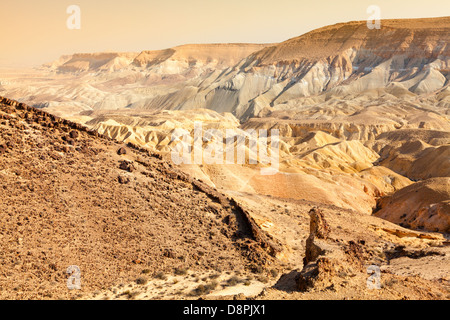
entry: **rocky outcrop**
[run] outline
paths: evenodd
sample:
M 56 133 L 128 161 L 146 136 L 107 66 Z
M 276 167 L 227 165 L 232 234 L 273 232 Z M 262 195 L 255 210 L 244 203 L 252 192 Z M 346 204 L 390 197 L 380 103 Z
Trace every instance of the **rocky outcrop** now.
M 384 197 L 379 200 L 378 206 L 379 210 L 374 213 L 377 216 L 403 226 L 418 230 L 423 229 L 430 231 L 446 232 L 450 232 L 450 178 L 433 178 L 418 182 L 404 188 L 394 193 L 393 195 Z
M 310 217 L 310 234 L 306 241 L 305 250 L 304 265 L 302 270 L 295 278 L 297 289 L 303 292 L 311 289 L 318 290 L 329 289 L 333 288 L 341 281 L 340 274 L 353 274 L 356 272 L 361 272 L 364 259 L 364 251 L 361 247 L 361 245 L 351 241 L 345 244 L 340 244 L 329 238 L 331 230 L 321 210 L 317 208 L 312 208 L 309 213 Z
M 329 226 L 321 210 L 317 208 L 312 208 L 309 213 L 310 217 L 310 232 L 309 236 L 306 241 L 306 247 L 305 256 L 303 261 L 305 266 L 312 261 L 316 260 L 320 255 L 323 255 L 326 250 L 326 245 L 322 242 L 321 244 L 320 239 L 327 240 L 330 232 Z
M 121 147 L 117 150 L 117 154 L 120 155 L 126 155 L 127 153 L 127 152 L 126 148 L 122 147 Z

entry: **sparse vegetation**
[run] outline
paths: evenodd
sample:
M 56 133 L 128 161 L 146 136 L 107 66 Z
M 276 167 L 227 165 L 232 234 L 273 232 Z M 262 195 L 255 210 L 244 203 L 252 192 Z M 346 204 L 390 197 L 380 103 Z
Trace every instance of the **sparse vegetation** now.
M 124 292 L 120 295 L 122 296 L 126 296 L 129 299 L 134 299 L 138 294 L 138 292 L 135 292 L 133 291 L 128 290 Z
M 212 280 L 216 279 L 220 277 L 220 273 L 213 273 L 215 274 L 211 274 L 209 277 L 209 279 L 213 279 Z
M 136 280 L 136 284 L 140 285 L 144 285 L 148 283 L 148 279 L 145 277 L 140 277 Z
M 208 294 L 212 291 L 217 288 L 218 284 L 218 282 L 214 281 L 211 282 L 205 285 L 201 284 L 196 288 L 192 291 L 192 294 L 198 296 Z
M 154 278 L 162 280 L 167 280 L 167 278 L 168 278 L 166 274 L 162 272 L 158 272 L 160 273 L 155 274 Z
M 253 264 L 250 268 L 253 273 L 257 273 L 260 274 L 264 272 L 264 268 L 260 265 L 256 264 Z
M 278 270 L 275 269 L 271 269 L 270 271 L 270 275 L 275 278 L 276 277 L 277 277 L 279 273 Z
M 202 285 L 200 285 L 192 291 L 192 295 L 197 295 L 195 296 L 203 295 L 207 293 L 206 287 L 205 286 L 201 284 Z
M 230 286 L 234 286 L 238 284 L 243 282 L 243 279 L 242 279 L 237 276 L 234 276 L 232 277 L 227 280 L 227 284 Z
M 257 279 L 258 281 L 263 283 L 267 283 L 269 282 L 269 278 L 268 277 L 264 275 L 261 275 L 257 277 Z
M 180 268 L 176 268 L 174 271 L 174 274 L 177 275 L 187 275 L 188 273 L 188 268 L 182 267 L 178 267 Z
M 391 279 L 387 279 L 384 284 L 385 286 L 390 287 L 391 287 L 399 281 L 395 278 L 389 278 Z

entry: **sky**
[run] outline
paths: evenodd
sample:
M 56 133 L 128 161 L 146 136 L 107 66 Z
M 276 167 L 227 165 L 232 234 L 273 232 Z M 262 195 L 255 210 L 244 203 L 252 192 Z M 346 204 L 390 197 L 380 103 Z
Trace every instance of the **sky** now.
M 125 1 L 109 0 L 41 0 L 37 1 L 25 0 L 0 0 L 0 32 L 2 44 L 0 51 L 0 67 L 36 66 L 58 59 L 61 55 L 83 52 L 125 51 L 132 52 L 170 48 L 178 45 L 197 43 L 270 43 L 280 42 L 298 36 L 317 28 L 337 23 L 358 20 L 367 20 L 370 15 L 366 10 L 371 4 L 380 7 L 381 19 L 402 18 L 420 18 L 450 16 L 450 0 L 442 0 L 275 0 L 129 0 Z M 67 13 L 67 8 L 72 5 L 77 5 L 80 9 L 80 29 L 68 29 L 67 21 L 71 15 Z

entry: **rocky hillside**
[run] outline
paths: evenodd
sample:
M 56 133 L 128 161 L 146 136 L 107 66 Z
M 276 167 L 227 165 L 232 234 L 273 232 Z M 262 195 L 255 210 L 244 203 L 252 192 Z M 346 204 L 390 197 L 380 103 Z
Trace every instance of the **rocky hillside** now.
M 69 298 L 81 293 L 85 294 L 111 286 L 134 281 L 144 272 L 153 275 L 178 269 L 202 272 L 235 270 L 250 271 L 276 267 L 274 260 L 280 249 L 277 242 L 260 229 L 240 205 L 204 184 L 180 172 L 159 157 L 135 147 L 122 145 L 81 126 L 8 99 L 0 98 L 0 212 L 0 295 L 1 299 Z M 82 274 L 82 291 L 71 291 L 66 288 L 67 268 L 73 264 L 80 267 Z
M 375 215 L 406 227 L 414 229 L 423 229 L 436 231 L 446 233 L 450 233 L 450 177 L 442 177 L 440 178 L 433 178 L 418 182 L 402 189 L 398 191 L 391 196 L 380 199 L 379 204 L 380 210 L 376 211 Z
M 0 298 L 5 299 L 183 299 L 230 297 L 239 298 L 252 296 L 258 299 L 448 299 L 448 249 L 445 237 L 436 233 L 411 231 L 370 215 L 321 203 L 235 192 L 233 196 L 225 196 L 208 185 L 183 173 L 157 155 L 131 144 L 123 145 L 85 127 L 9 99 L 0 98 L 0 217 Z M 344 166 L 351 162 L 350 154 L 365 148 L 345 143 L 344 147 L 328 145 L 334 139 L 324 133 L 316 133 L 301 143 L 298 147 L 328 146 L 328 150 L 319 151 L 326 156 L 335 154 Z M 384 265 L 380 290 L 367 289 L 367 264 Z M 78 266 L 81 271 L 81 290 L 67 290 L 68 266 Z M 401 265 L 401 258 L 414 259 L 405 270 Z M 354 150 L 346 156 L 341 153 L 347 149 Z

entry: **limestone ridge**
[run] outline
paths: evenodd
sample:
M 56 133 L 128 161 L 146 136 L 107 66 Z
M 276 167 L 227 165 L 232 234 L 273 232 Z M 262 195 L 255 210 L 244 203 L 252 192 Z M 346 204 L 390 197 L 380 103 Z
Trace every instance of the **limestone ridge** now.
M 223 69 L 234 65 L 250 54 L 267 46 L 269 44 L 256 44 L 234 43 L 232 44 L 197 44 L 183 45 L 172 48 L 151 51 L 147 50 L 139 53 L 127 52 L 82 53 L 78 53 L 71 55 L 66 55 L 51 63 L 46 64 L 43 66 L 62 73 L 79 72 L 111 72 L 128 69 L 136 67 L 141 68 L 152 69 L 156 73 L 179 73 L 193 67 L 207 66 L 211 68 Z

